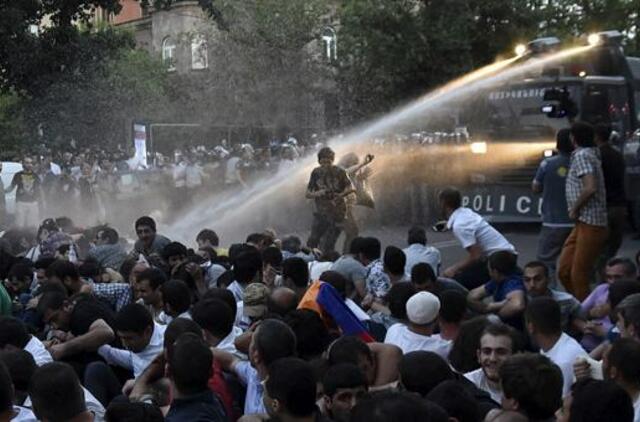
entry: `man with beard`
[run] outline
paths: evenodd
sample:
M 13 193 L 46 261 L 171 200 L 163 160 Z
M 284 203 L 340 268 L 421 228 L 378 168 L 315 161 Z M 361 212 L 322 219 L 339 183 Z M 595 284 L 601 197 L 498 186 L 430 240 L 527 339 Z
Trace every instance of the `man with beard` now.
M 334 250 L 335 244 L 340 234 L 346 216 L 347 208 L 345 197 L 355 191 L 345 171 L 339 167 L 333 165 L 335 154 L 331 148 L 325 147 L 318 152 L 318 161 L 320 165 L 313 170 L 310 177 L 305 198 L 314 199 L 315 203 L 314 217 L 310 236 L 306 244 L 311 248 L 319 248 L 324 252 Z
M 478 362 L 481 367 L 464 375 L 480 389 L 488 393 L 494 401 L 500 404 L 503 396 L 499 371 L 502 364 L 516 351 L 515 336 L 515 330 L 506 324 L 490 324 L 483 332 L 480 338 L 479 347 L 477 351 Z

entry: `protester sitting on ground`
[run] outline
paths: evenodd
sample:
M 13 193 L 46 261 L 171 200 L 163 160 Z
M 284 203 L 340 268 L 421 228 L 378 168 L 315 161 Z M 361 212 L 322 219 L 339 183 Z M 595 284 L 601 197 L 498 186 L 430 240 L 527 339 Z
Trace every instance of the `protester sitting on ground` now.
M 430 392 L 426 397 L 429 400 L 442 407 L 448 413 L 449 420 L 454 419 L 460 422 L 474 422 L 479 420 L 480 410 L 476 399 L 467 391 L 462 383 L 452 380 L 448 380 L 441 383 Z
M 161 318 L 161 315 L 164 310 L 164 304 L 161 291 L 163 285 L 167 280 L 165 273 L 159 269 L 155 268 L 149 268 L 140 273 L 137 277 L 136 287 L 138 292 L 137 296 L 139 297 L 137 303 L 143 304 L 150 312 L 156 322 L 160 323 L 164 323 Z
M 545 356 L 529 353 L 511 355 L 503 364 L 499 371 L 503 392 L 502 409 L 516 411 L 526 416 L 533 421 L 539 421 L 552 420 L 555 413 L 562 405 L 562 391 L 563 381 L 562 372 L 550 359 Z
M 269 313 L 277 314 L 283 317 L 291 311 L 295 310 L 298 303 L 298 299 L 295 291 L 286 287 L 277 287 L 271 291 L 267 302 L 267 306 Z M 236 325 L 238 325 L 238 321 L 236 318 Z
M 268 312 L 268 307 L 269 289 L 265 284 L 257 282 L 258 283 L 251 283 L 245 288 L 243 300 L 236 303 L 237 312 L 238 314 L 236 318 L 237 324 L 242 330 L 246 330 L 256 322 L 262 320 Z
M 412 268 L 411 275 L 411 282 L 417 291 L 427 291 L 439 296 L 443 292 L 449 290 L 454 290 L 458 291 L 466 296 L 469 293 L 467 289 L 456 281 L 455 280 L 442 277 L 437 277 L 434 271 L 429 264 L 423 263 L 418 263 Z
M 218 398 L 207 386 L 212 373 L 214 355 L 202 338 L 192 333 L 187 333 L 180 336 L 169 350 L 167 358 L 167 372 L 172 384 L 173 399 L 165 420 L 169 422 L 175 422 L 205 420 L 213 422 L 224 422 L 228 421 L 224 407 Z
M 470 291 L 468 297 L 468 302 L 471 309 L 482 314 L 496 314 L 505 322 L 518 329 L 522 329 L 522 314 L 526 305 L 525 290 L 522 278 L 517 269 L 517 256 L 507 251 L 499 251 L 492 254 L 488 260 L 488 267 L 491 281 Z M 482 301 L 488 296 L 492 296 L 493 300 L 488 303 Z
M 296 350 L 296 338 L 290 327 L 283 322 L 273 319 L 267 319 L 262 322 L 253 333 L 249 350 L 249 361 L 242 361 L 233 355 L 218 349 L 214 349 L 214 358 L 219 361 L 223 369 L 236 375 L 246 387 L 246 394 L 244 412 L 246 414 L 267 413 L 262 400 L 263 386 L 263 381 L 267 379 L 269 375 L 268 369 L 270 364 L 278 359 L 295 356 Z
M 353 292 L 352 298 L 356 299 L 356 301 L 362 300 L 366 295 L 366 279 L 367 271 L 365 267 L 358 259 L 361 249 L 362 241 L 363 237 L 356 237 L 351 242 L 349 249 L 349 253 L 343 255 L 335 261 L 331 267 L 331 271 L 336 271 L 346 278 L 351 285 Z
M 94 422 L 94 416 L 87 409 L 83 391 L 77 375 L 70 365 L 60 362 L 52 362 L 44 365 L 37 369 L 31 380 L 28 393 L 32 403 L 33 412 L 39 420 L 55 422 L 71 421 L 76 422 Z
M 156 232 L 156 223 L 154 219 L 148 216 L 144 216 L 137 219 L 134 226 L 138 239 L 133 246 L 133 249 L 129 255 L 132 257 L 137 258 L 141 254 L 146 258 L 153 256 L 162 256 L 162 251 L 171 241 L 162 235 Z
M 126 252 L 120 241 L 118 233 L 115 229 L 105 226 L 97 231 L 94 248 L 90 249 L 87 255 L 88 258 L 94 258 L 98 263 L 99 265 L 118 271 L 127 256 Z
M 455 279 L 468 289 L 474 289 L 492 279 L 487 270 L 487 259 L 494 253 L 500 251 L 506 251 L 516 254 L 515 247 L 501 234 L 478 214 L 468 208 L 462 206 L 462 197 L 459 191 L 453 188 L 447 188 L 440 192 L 439 201 L 442 211 L 448 220 L 447 228 L 451 230 L 463 248 L 467 250 L 468 256 L 464 259 L 452 265 L 443 272 L 443 276 Z
M 392 286 L 385 297 L 382 303 L 375 302 L 371 304 L 370 312 L 372 320 L 384 326 L 386 330 L 398 323 L 406 325 L 408 321 L 406 307 L 407 302 L 412 296 L 416 294 L 416 290 L 411 283 L 399 283 Z
M 444 422 L 448 421 L 447 413 L 440 407 L 431 402 L 425 400 L 421 400 L 414 395 L 405 392 L 385 391 L 374 393 L 360 401 L 354 408 L 352 413 L 351 422 L 384 422 L 396 420 L 406 422 Z
M 233 282 L 227 287 L 234 295 L 237 303 L 243 300 L 244 289 L 245 289 L 247 285 L 260 281 L 262 266 L 262 259 L 260 254 L 255 248 L 249 247 L 245 251 L 240 253 L 233 261 L 233 273 L 235 278 Z
M 129 304 L 116 315 L 114 323 L 118 337 L 124 348 L 120 349 L 107 345 L 103 345 L 98 349 L 98 353 L 108 364 L 122 367 L 132 372 L 135 379 L 143 372 L 149 364 L 162 350 L 166 326 L 155 323 L 147 309 L 139 304 Z
M 274 246 L 270 246 L 262 252 L 262 260 L 263 266 L 262 270 L 263 278 L 263 282 L 271 288 L 282 283 L 281 277 L 283 257 L 280 249 Z
M 186 333 L 191 333 L 199 337 L 203 337 L 203 330 L 192 320 L 181 318 L 177 318 L 168 325 L 165 332 L 164 343 L 164 351 L 157 356 L 143 373 L 136 379 L 134 383 L 127 383 L 123 389 L 131 401 L 137 401 L 146 398 L 151 398 L 155 403 L 157 399 L 155 393 L 164 380 L 166 363 L 166 360 L 170 350 L 179 337 Z M 225 407 L 227 415 L 235 415 L 233 398 L 231 392 L 223 375 L 221 365 L 214 358 L 212 374 L 208 382 L 210 388 L 220 399 Z
M 123 283 L 95 283 L 84 280 L 80 277 L 77 267 L 69 261 L 57 260 L 48 267 L 46 271 L 46 275 L 49 283 L 58 283 L 65 286 L 69 295 L 74 295 L 80 293 L 90 293 L 103 300 L 111 306 L 113 310 L 118 311 L 131 302 L 133 297 L 133 291 L 130 285 Z
M 439 250 L 431 246 L 427 246 L 427 238 L 426 231 L 423 227 L 415 226 L 408 230 L 407 244 L 410 245 L 402 251 L 406 254 L 405 275 L 406 278 L 410 278 L 414 266 L 419 263 L 425 263 L 429 265 L 435 274 L 439 273 L 441 261 L 441 254 Z
M 366 343 L 357 337 L 351 336 L 342 336 L 331 344 L 328 349 L 328 359 L 330 366 L 342 363 L 350 363 L 358 366 L 365 375 L 368 384 L 371 389 L 380 389 L 392 387 L 398 380 L 399 376 L 398 365 L 402 358 L 402 352 L 397 346 L 380 343 Z
M 387 246 L 384 253 L 383 260 L 383 269 L 389 278 L 391 285 L 397 284 L 397 283 L 409 281 L 409 277 L 405 277 L 405 271 L 406 256 L 402 250 L 394 246 Z
M 480 368 L 464 374 L 466 378 L 472 382 L 480 389 L 487 392 L 496 403 L 501 403 L 503 396 L 499 373 L 502 365 L 517 350 L 515 329 L 505 324 L 499 323 L 494 323 L 487 326 L 484 330 L 481 336 L 477 351 L 477 358 Z
M 611 308 L 608 302 L 609 290 L 612 284 L 620 280 L 635 280 L 636 268 L 635 264 L 628 258 L 611 258 L 606 264 L 604 270 L 604 282 L 595 288 L 582 303 L 582 311 L 589 321 L 585 329 L 587 334 L 582 342 L 588 350 L 593 350 L 604 338 L 604 334 L 613 326 L 609 316 Z
M 35 416 L 29 409 L 16 405 L 16 398 L 14 386 L 10 373 L 3 363 L 0 363 L 0 420 L 7 421 L 35 421 L 37 420 Z
M 6 350 L 0 351 L 0 361 L 6 368 L 10 376 L 14 392 L 14 397 L 13 401 L 15 405 L 23 406 L 28 396 L 28 386 L 33 374 L 38 367 L 31 354 L 24 350 L 15 349 L 17 350 Z
M 161 410 L 158 407 L 151 404 L 139 402 L 113 402 L 108 408 L 105 415 L 105 422 L 164 422 L 165 420 Z
M 448 341 L 453 341 L 457 338 L 462 322 L 467 316 L 467 305 L 466 296 L 456 291 L 450 290 L 442 293 L 440 297 L 441 307 L 439 312 L 438 323 L 441 338 Z
M 10 317 L 2 317 L 0 320 L 0 350 L 24 350 L 32 355 L 37 365 L 40 366 L 53 361 L 52 356 L 41 341 L 37 337 L 30 335 L 24 323 L 16 318 Z
M 38 312 L 44 322 L 53 328 L 52 337 L 55 341 L 44 342 L 55 361 L 63 359 L 68 361 L 83 356 L 87 353 L 95 353 L 100 346 L 111 343 L 115 338 L 113 328 L 113 314 L 108 308 L 91 296 L 81 295 L 72 298 L 68 298 L 60 292 L 47 292 L 40 299 L 38 305 Z M 86 362 L 86 357 L 81 359 Z
M 526 312 L 526 320 L 527 330 L 533 342 L 540 347 L 540 353 L 548 358 L 561 369 L 564 381 L 563 388 L 563 397 L 569 394 L 574 379 L 573 366 L 578 358 L 587 358 L 587 353 L 574 338 L 562 332 L 561 313 L 559 304 L 553 299 L 548 297 L 539 297 L 534 299 L 528 304 Z
M 161 287 L 162 298 L 164 306 L 164 312 L 158 317 L 160 321 L 166 324 L 170 323 L 174 318 L 184 318 L 191 319 L 190 311 L 191 305 L 191 293 L 187 284 L 180 280 L 167 280 Z
M 268 370 L 269 376 L 264 385 L 264 398 L 268 415 L 272 418 L 283 421 L 302 422 L 323 418 L 316 406 L 316 394 L 317 382 L 311 365 L 301 359 L 290 357 L 279 359 L 270 364 Z
M 388 276 L 384 271 L 384 266 L 381 260 L 381 246 L 380 241 L 376 238 L 369 237 L 361 239 L 360 248 L 358 259 L 365 266 L 367 273 L 365 280 L 366 286 L 366 295 L 362 301 L 362 306 L 366 308 L 370 306 L 375 301 L 381 301 L 391 287 L 391 282 Z
M 290 327 L 293 331 L 296 337 L 296 344 L 297 356 L 302 359 L 308 361 L 321 358 L 331 340 L 329 331 L 318 313 L 308 309 L 298 309 L 287 314 L 284 320 Z
M 524 268 L 523 280 L 527 293 L 528 300 L 538 297 L 551 297 L 560 305 L 563 331 L 575 336 L 579 335 L 585 331 L 586 321 L 579 301 L 569 293 L 556 290 L 549 287 L 550 280 L 549 275 L 549 271 L 545 264 L 539 261 L 533 261 L 526 264 Z
M 440 310 L 440 300 L 434 295 L 427 292 L 419 292 L 412 296 L 406 303 L 406 309 L 408 322 L 406 325 L 401 323 L 396 324 L 390 327 L 385 338 L 385 343 L 396 345 L 402 350 L 404 354 L 414 351 L 421 350 L 434 352 L 446 359 L 449 353 L 451 346 L 451 342 L 443 339 L 439 334 L 435 334 Z
M 212 298 L 200 301 L 194 305 L 192 312 L 192 318 L 202 329 L 204 333 L 204 339 L 210 346 L 232 354 L 237 354 L 238 352 L 234 344 L 236 338 L 242 334 L 242 329 L 233 325 L 235 318 L 233 311 L 226 303 L 221 300 Z
M 443 382 L 450 380 L 458 382 L 477 401 L 479 408 L 481 417 L 483 417 L 492 409 L 496 408 L 497 404 L 493 401 L 487 393 L 479 389 L 472 383 L 459 374 L 456 374 L 445 360 L 433 352 L 417 351 L 404 355 L 400 364 L 400 386 L 407 391 L 415 393 L 423 397 L 427 396 L 439 385 Z M 424 374 L 430 374 L 426 378 Z
M 632 338 L 621 338 L 613 342 L 611 349 L 605 357 L 603 366 L 605 378 L 615 382 L 626 391 L 633 403 L 634 411 L 634 421 L 640 419 L 640 342 Z
M 173 274 L 180 265 L 184 264 L 187 260 L 188 251 L 185 245 L 179 242 L 169 242 L 163 249 L 162 252 L 162 258 L 169 268 L 169 273 Z
M 454 369 L 463 374 L 480 368 L 477 355 L 480 339 L 484 332 L 485 328 L 491 324 L 489 318 L 482 316 L 478 316 L 463 322 L 460 326 L 457 337 L 453 342 L 451 350 L 448 357 L 448 360 Z
M 293 257 L 284 260 L 282 266 L 282 276 L 283 286 L 287 287 L 295 291 L 298 301 L 303 297 L 308 287 L 310 279 L 309 278 L 309 271 L 307 263 L 302 259 L 297 257 Z
M 322 390 L 323 394 L 322 409 L 326 416 L 336 422 L 348 422 L 352 411 L 356 404 L 361 400 L 368 390 L 368 385 L 364 374 L 359 367 L 353 364 L 345 363 L 334 365 L 328 368 L 322 379 Z
M 577 382 L 572 388 L 572 391 L 570 396 L 564 400 L 564 404 L 562 408 L 558 413 L 557 422 L 587 421 L 594 422 L 607 422 L 611 421 L 622 422 L 630 422 L 634 421 L 634 410 L 632 401 L 626 393 L 623 388 L 610 381 L 593 380 L 589 379 Z

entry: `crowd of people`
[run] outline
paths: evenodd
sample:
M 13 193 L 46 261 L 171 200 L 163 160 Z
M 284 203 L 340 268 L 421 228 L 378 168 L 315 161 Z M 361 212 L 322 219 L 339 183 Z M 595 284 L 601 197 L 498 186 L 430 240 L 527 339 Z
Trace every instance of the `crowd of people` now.
M 0 179 L 0 186 L 7 194 L 15 191 L 15 222 L 9 218 L 5 195 L 0 195 L 0 227 L 7 227 L 13 223 L 20 227 L 35 227 L 40 221 L 40 216 L 63 215 L 74 209 L 80 208 L 84 212 L 77 218 L 85 225 L 107 222 L 117 212 L 119 204 L 134 196 L 142 196 L 141 192 L 152 192 L 155 200 L 163 208 L 174 214 L 193 202 L 193 197 L 238 188 L 245 188 L 250 184 L 278 171 L 282 167 L 290 166 L 304 154 L 314 150 L 316 138 L 303 142 L 290 135 L 284 140 L 274 140 L 260 147 L 253 143 L 230 144 L 224 139 L 215 147 L 195 146 L 185 146 L 166 154 L 157 151 L 143 158 L 120 148 L 113 151 L 86 149 L 75 149 L 59 153 L 48 150 L 36 151 L 12 159 L 20 162 L 22 167 L 6 187 Z
M 47 219 L 40 224 L 35 245 L 5 234 L 0 241 L 0 406 L 3 421 L 280 421 L 284 422 L 481 421 L 640 421 L 640 285 L 637 259 L 617 256 L 619 246 L 604 248 L 612 242 L 607 200 L 610 196 L 605 156 L 593 144 L 594 129 L 580 122 L 558 135 L 559 155 L 544 162 L 533 186 L 553 198 L 545 204 L 545 221 L 538 260 L 526 262 L 508 239 L 479 215 L 463 206 L 459 190 L 444 188 L 437 198 L 448 228 L 468 255 L 443 269 L 444 253 L 429 243 L 425 227 L 410 227 L 405 245 L 382 245 L 379 238 L 361 236 L 353 229 L 345 252 L 336 252 L 336 240 L 349 218 L 354 177 L 374 159 L 334 167 L 335 154 L 327 147 L 318 152 L 319 167 L 311 174 L 306 195 L 316 202 L 312 234 L 306 242 L 294 235 L 280 236 L 269 228 L 241 239 L 221 239 L 213 229 L 204 227 L 188 245 L 159 234 L 153 217 L 139 217 L 133 225 L 138 239 L 130 246 L 113 227 L 101 226 L 79 232 L 69 218 Z M 564 173 L 567 195 L 561 195 L 549 184 Z M 565 236 L 553 257 L 548 245 L 560 237 L 553 229 L 563 229 Z M 563 199 L 565 216 L 560 215 L 556 201 Z M 16 217 L 32 212 L 22 204 Z M 565 157 L 566 172 L 556 171 Z M 564 218 L 563 225 L 555 226 L 553 218 Z

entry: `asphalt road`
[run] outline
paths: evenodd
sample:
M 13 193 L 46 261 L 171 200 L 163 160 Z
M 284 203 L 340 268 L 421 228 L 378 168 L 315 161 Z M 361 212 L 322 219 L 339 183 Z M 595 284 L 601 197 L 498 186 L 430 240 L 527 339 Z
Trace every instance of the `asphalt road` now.
M 519 261 L 520 265 L 535 259 L 538 239 L 539 225 L 533 224 L 512 224 L 508 225 L 494 225 L 515 246 L 520 256 Z M 450 232 L 440 233 L 430 231 L 427 235 L 429 244 L 441 250 L 443 262 L 442 269 L 464 257 L 466 252 L 462 249 L 457 241 Z M 408 227 L 390 227 L 368 228 L 364 227 L 361 234 L 378 237 L 383 245 L 393 245 L 404 248 L 406 244 L 406 239 Z M 633 258 L 640 249 L 640 240 L 633 240 L 634 233 L 629 230 L 625 237 L 622 247 L 618 255 Z M 341 246 L 342 238 L 337 243 Z

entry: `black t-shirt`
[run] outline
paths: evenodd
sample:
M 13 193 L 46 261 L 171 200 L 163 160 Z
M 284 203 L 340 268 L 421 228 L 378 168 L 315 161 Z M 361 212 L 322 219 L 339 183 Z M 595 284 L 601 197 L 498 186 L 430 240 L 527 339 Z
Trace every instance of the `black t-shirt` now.
M 90 326 L 97 320 L 102 319 L 110 326 L 113 328 L 114 314 L 108 307 L 92 296 L 83 296 L 76 299 L 74 307 L 70 317 L 70 330 L 73 335 L 77 337 L 86 334 L 89 330 Z
M 625 162 L 622 154 L 609 144 L 604 144 L 600 149 L 603 173 L 605 181 L 606 198 L 608 206 L 617 205 L 626 205 L 625 182 Z
M 11 189 L 16 188 L 16 201 L 21 202 L 36 202 L 39 198 L 40 180 L 38 176 L 32 172 L 28 173 L 21 171 L 14 175 L 12 180 Z

